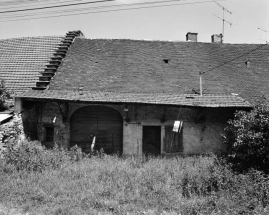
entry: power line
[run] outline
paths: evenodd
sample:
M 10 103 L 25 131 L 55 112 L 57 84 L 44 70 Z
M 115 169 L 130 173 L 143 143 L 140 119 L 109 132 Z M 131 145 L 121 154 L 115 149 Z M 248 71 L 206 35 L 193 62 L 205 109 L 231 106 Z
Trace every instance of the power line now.
M 19 10 L 7 11 L 1 11 L 0 13 L 7 13 L 20 12 L 34 10 L 48 9 L 51 8 L 64 7 L 69 6 L 82 5 L 86 4 L 99 3 L 105 2 L 116 1 L 114 0 L 98 0 L 100 1 L 89 2 L 77 3 L 71 4 L 61 5 L 51 6 L 36 8 L 32 8 Z
M 266 40 L 264 40 L 267 44 L 268 40 L 267 42 L 267 33 L 269 33 L 269 31 L 266 30 L 261 28 L 258 28 L 258 30 L 260 30 L 264 32 L 266 36 L 266 38 L 265 36 Z
M 213 68 L 204 72 L 200 72 L 200 76 L 201 75 L 214 70 L 227 64 L 231 62 L 247 55 L 250 54 L 250 53 L 262 48 L 267 45 L 269 44 L 267 43 L 265 44 L 264 44 L 254 49 L 250 50 L 250 51 L 243 54 L 233 59 L 228 61 Z
M 45 2 L 35 2 L 29 1 L 23 2 L 17 1 L 19 2 L 14 2 L 14 4 L 6 4 L 0 3 L 0 6 L 2 10 L 6 10 L 21 9 L 25 7 L 35 7 L 45 5 L 45 6 L 54 5 L 61 3 L 63 4 L 68 3 L 74 3 L 76 1 L 82 1 L 80 0 L 76 0 L 72 1 L 70 0 L 64 1 L 52 0 L 48 0 Z
M 163 3 L 175 2 L 184 1 L 188 1 L 186 0 L 164 0 L 166 1 L 148 2 L 139 3 L 131 4 L 122 4 L 118 5 L 102 6 L 86 8 L 71 9 L 67 10 L 63 10 L 53 11 L 45 12 L 41 14 L 42 13 L 35 13 L 22 15 L 12 16 L 7 16 L 1 18 L 8 18 L 21 17 L 36 16 L 34 15 L 50 14 L 71 12 L 80 11 L 88 10 L 103 9 L 117 7 L 126 7 L 144 5 L 158 4 Z
M 12 6 L 4 9 L 11 9 L 16 8 L 20 7 L 18 8 L 24 7 L 44 5 L 53 4 L 66 3 L 71 2 L 73 3 L 79 1 L 84 1 L 82 0 L 46 0 L 46 2 L 39 1 L 35 2 L 33 2 L 28 0 L 26 1 L 21 2 L 23 1 L 14 1 L 13 4 L 6 4 L 0 3 L 0 6 L 2 6 L 6 7 L 10 5 Z M 27 3 L 29 5 L 26 5 Z M 23 5 L 24 3 L 25 5 Z
M 0 5 L 3 6 L 8 5 L 6 6 L 11 5 L 15 5 L 28 3 L 32 3 L 36 4 L 37 3 L 42 2 L 42 0 L 37 0 L 34 2 L 30 0 L 16 0 L 18 1 L 12 0 L 14 1 L 9 1 L 1 2 Z M 52 0 L 46 0 L 49 1 L 54 1 Z
M 212 3 L 212 1 L 210 0 L 206 1 L 196 2 L 189 3 L 173 4 L 164 5 L 160 5 L 144 7 L 130 8 L 118 9 L 112 10 L 98 11 L 94 11 L 81 13 L 73 14 L 69 14 L 54 16 L 38 17 L 32 18 L 20 19 L 4 20 L 0 20 L 0 22 L 18 21 L 25 20 L 30 20 L 39 19 L 50 18 L 59 17 L 72 16 L 76 15 L 93 14 L 97 13 L 114 12 L 120 11 L 135 10 L 142 9 L 153 8 L 166 7 L 173 6 L 188 5 L 197 4 L 208 3 Z M 224 0 L 218 0 L 221 1 L 226 1 Z

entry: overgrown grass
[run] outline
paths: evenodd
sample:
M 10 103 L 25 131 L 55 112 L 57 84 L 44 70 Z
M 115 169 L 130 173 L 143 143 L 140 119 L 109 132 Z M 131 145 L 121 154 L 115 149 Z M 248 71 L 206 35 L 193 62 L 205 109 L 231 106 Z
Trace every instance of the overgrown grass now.
M 49 150 L 41 148 L 38 152 L 30 155 L 35 159 L 28 158 L 28 165 L 22 164 L 23 168 L 17 168 L 21 165 L 16 161 L 2 159 L 0 167 L 0 203 L 11 207 L 15 207 L 26 213 L 33 214 L 133 214 L 262 214 L 269 214 L 269 182 L 267 177 L 256 171 L 252 171 L 245 175 L 232 173 L 231 169 L 213 156 L 208 156 L 164 158 L 158 158 L 132 157 L 120 158 L 116 156 L 94 156 L 88 157 L 78 156 L 77 150 L 71 152 L 65 152 L 59 149 Z M 31 148 L 27 142 L 28 147 L 22 146 L 22 158 L 28 156 L 26 148 Z M 43 161 L 42 168 L 27 168 L 27 166 L 36 166 Z M 53 160 L 53 164 L 57 161 L 59 165 L 47 165 Z M 48 153 L 43 156 L 41 152 Z

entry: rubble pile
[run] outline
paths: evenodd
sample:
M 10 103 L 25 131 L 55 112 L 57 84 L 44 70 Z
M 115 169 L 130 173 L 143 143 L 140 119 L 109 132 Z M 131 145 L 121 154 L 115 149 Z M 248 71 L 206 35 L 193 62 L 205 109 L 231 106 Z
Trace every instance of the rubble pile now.
M 5 145 L 10 143 L 10 144 L 14 143 L 12 144 L 18 143 L 18 142 L 23 140 L 24 139 L 24 135 L 23 128 L 22 119 L 20 114 L 14 114 L 14 117 L 9 121 L 1 125 L 0 126 L 0 148 Z

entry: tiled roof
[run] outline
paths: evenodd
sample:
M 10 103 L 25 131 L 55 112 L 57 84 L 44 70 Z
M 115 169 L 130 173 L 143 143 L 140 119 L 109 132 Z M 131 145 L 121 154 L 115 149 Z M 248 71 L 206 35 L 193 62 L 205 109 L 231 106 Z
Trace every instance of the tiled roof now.
M 40 73 L 44 70 L 45 66 L 53 55 L 54 51 L 58 48 L 59 43 L 62 41 L 63 37 L 57 37 L 46 36 L 42 37 L 32 37 L 20 38 L 8 39 L 0 40 L 0 79 L 4 79 L 6 87 L 9 91 L 20 92 L 30 89 L 36 85 L 36 83 L 39 79 Z
M 49 87 L 50 90 L 67 90 L 76 91 L 80 88 L 86 91 L 112 92 L 116 94 L 125 93 L 152 94 L 156 95 L 164 93 L 181 94 L 188 94 L 199 91 L 199 72 L 204 72 L 223 64 L 233 59 L 233 61 L 204 74 L 203 77 L 203 83 L 204 95 L 208 94 L 221 95 L 231 95 L 231 93 L 235 93 L 246 100 L 252 102 L 259 99 L 263 96 L 269 96 L 269 45 L 265 46 L 244 56 L 244 54 L 260 46 L 256 44 L 223 44 L 187 42 L 149 41 L 117 39 L 110 40 L 106 39 L 86 39 L 76 38 L 69 50 L 66 57 L 63 61 Z M 246 67 L 245 61 L 250 60 L 250 67 Z
M 162 93 L 134 93 L 104 92 L 85 91 L 55 90 L 48 90 L 40 91 L 30 90 L 18 96 L 25 98 L 48 100 L 58 100 L 81 102 L 87 102 L 110 103 L 126 103 L 153 104 L 185 106 L 208 107 L 251 107 L 250 103 L 241 98 L 237 96 L 229 95 L 206 95 L 202 96 L 191 94 Z

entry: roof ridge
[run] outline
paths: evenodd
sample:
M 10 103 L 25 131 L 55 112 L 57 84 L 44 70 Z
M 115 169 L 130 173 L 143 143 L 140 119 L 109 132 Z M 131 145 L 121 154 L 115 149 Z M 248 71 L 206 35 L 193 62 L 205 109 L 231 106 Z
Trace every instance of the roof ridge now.
M 12 38 L 0 39 L 0 41 L 9 40 L 21 39 L 25 39 L 30 38 L 28 39 L 33 38 L 60 38 L 60 37 L 64 38 L 66 36 L 62 35 L 57 35 L 59 36 L 55 35 L 51 36 L 47 35 L 49 36 L 38 36 L 24 37 L 18 37 Z
M 99 40 L 116 41 L 130 41 L 147 42 L 163 42 L 180 43 L 185 43 L 200 44 L 204 44 L 221 45 L 239 45 L 237 46 L 244 45 L 262 45 L 264 44 L 256 43 L 221 43 L 203 42 L 198 42 L 175 40 L 167 40 L 149 39 L 138 39 L 120 38 L 89 38 L 85 37 L 81 38 L 81 37 L 78 39 L 87 40 Z
M 164 40 L 148 39 L 136 39 L 120 38 L 89 38 L 83 37 L 85 38 L 80 38 L 78 39 L 93 40 L 101 40 L 116 41 L 114 40 L 123 41 L 132 41 L 147 42 L 170 42 L 174 43 L 181 42 L 189 42 L 187 41 L 170 40 Z

